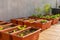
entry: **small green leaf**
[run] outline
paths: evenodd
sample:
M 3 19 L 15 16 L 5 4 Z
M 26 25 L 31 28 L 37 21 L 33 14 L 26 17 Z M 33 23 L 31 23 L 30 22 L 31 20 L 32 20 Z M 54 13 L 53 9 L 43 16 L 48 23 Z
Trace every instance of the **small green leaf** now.
M 24 35 L 25 34 L 21 33 L 20 36 L 23 37 Z
M 23 26 L 26 28 L 26 25 Z
M 48 20 L 42 20 L 39 22 L 44 23 L 48 22 L 46 21 Z
M 16 32 L 16 30 L 13 30 L 13 32 Z
M 36 14 L 32 14 L 33 17 L 36 17 Z
M 0 27 L 0 30 L 3 30 L 3 27 Z
M 17 28 L 21 30 L 21 26 L 17 26 Z

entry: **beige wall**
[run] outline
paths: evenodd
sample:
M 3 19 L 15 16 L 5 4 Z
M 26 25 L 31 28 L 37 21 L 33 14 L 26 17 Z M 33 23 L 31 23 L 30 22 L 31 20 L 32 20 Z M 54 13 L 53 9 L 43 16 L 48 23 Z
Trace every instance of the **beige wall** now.
M 44 4 L 49 3 L 53 6 L 51 7 L 55 7 L 55 0 L 0 0 L 0 20 L 8 20 L 12 18 L 21 17 L 25 17 L 30 16 L 33 12 L 34 14 L 34 8 L 38 7 L 42 7 L 40 8 L 43 9 Z

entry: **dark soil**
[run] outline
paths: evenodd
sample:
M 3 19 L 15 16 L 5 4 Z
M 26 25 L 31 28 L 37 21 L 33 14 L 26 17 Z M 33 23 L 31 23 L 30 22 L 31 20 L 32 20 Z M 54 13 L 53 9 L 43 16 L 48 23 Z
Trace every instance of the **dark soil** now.
M 20 33 L 18 33 L 18 36 L 23 37 L 24 36 L 37 30 L 37 29 L 32 28 L 27 30 L 26 30 Z

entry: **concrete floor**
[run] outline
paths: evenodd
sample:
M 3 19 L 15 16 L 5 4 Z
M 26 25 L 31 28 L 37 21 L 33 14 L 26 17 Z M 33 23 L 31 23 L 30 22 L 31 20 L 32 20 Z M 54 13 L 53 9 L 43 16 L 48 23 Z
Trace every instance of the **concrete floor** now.
M 60 40 L 60 21 L 59 23 L 51 26 L 52 27 L 40 33 L 40 35 L 39 40 Z

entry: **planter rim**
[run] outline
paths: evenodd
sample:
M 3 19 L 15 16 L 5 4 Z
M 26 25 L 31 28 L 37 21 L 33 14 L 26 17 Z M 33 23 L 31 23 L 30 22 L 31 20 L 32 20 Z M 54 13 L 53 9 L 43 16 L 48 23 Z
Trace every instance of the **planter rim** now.
M 3 25 L 10 24 L 9 22 L 3 22 Z M 1 25 L 2 25 L 2 24 L 1 23 Z
M 23 38 L 24 38 L 37 32 L 41 30 L 42 29 L 40 29 L 36 31 L 28 34 L 22 37 Z
M 37 22 L 37 21 L 33 23 L 38 23 L 45 24 L 45 23 Z M 47 21 L 46 23 L 51 22 L 52 21 Z
M 10 26 L 15 24 L 11 23 L 6 23 L 8 24 L 0 25 L 1 26 L 5 27 L 3 26 Z
M 1 24 L 7 23 L 3 21 L 1 22 L 0 23 Z
M 57 18 L 50 18 L 53 19 L 59 19 Z
M 17 26 L 10 28 L 3 30 L 1 30 L 5 33 L 12 30 L 17 29 L 18 24 Z M 23 31 L 23 30 L 19 30 L 17 31 L 9 34 L 17 33 L 15 32 Z M 26 27 L 24 30 L 26 29 L 30 27 Z M 10 33 L 6 33 L 8 34 Z M 21 26 L 22 26 L 22 25 L 21 24 Z
M 2 30 L 0 30 L 0 32 L 5 31 L 9 29 L 12 29 L 18 26 L 14 26 L 14 27 L 7 28 Z
M 10 23 L 6 24 L 1 26 L 8 26 L 13 24 L 14 23 Z
M 1 31 L 5 32 L 10 31 L 17 28 L 18 27 L 11 27 L 13 28 L 8 28 L 4 30 Z
M 13 34 L 13 35 L 18 33 L 21 32 L 20 30 L 11 34 Z M 32 27 L 27 27 L 27 28 L 23 30 L 23 31 L 29 28 L 30 28 Z
M 29 20 L 24 20 L 23 22 L 34 23 L 36 21 L 31 22 L 27 21 Z

